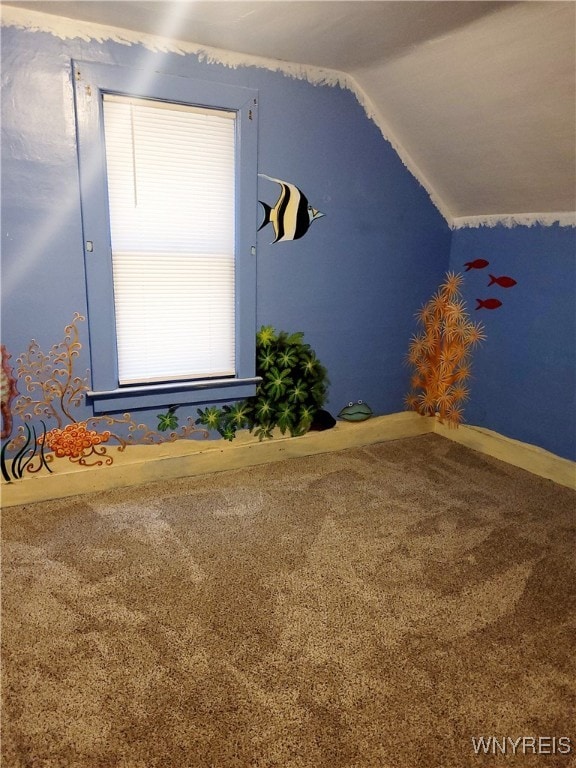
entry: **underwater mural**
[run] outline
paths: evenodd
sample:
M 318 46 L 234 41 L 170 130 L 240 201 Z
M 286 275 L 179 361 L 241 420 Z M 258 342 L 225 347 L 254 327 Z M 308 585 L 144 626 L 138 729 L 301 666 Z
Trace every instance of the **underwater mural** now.
M 507 289 L 517 285 L 517 281 L 513 278 L 507 275 L 500 276 L 496 276 L 489 274 L 490 281 L 488 282 L 487 287 L 494 285 Z M 502 306 L 502 300 L 493 297 L 485 299 L 476 299 L 477 303 L 476 310 L 482 309 L 493 310 L 497 309 Z M 478 258 L 473 261 L 465 263 L 466 271 L 472 270 L 480 270 L 489 266 L 489 260 Z
M 415 369 L 411 381 L 411 389 L 405 399 L 406 407 L 423 415 L 434 416 L 451 427 L 457 427 L 463 420 L 463 404 L 469 397 L 468 381 L 471 375 L 471 350 L 486 339 L 484 325 L 471 321 L 460 290 L 464 281 L 464 275 L 448 271 L 444 282 L 428 303 L 415 315 L 423 330 L 412 337 L 406 362 Z M 517 280 L 508 275 L 495 275 L 488 272 L 488 282 L 483 282 L 483 286 L 508 291 L 517 285 Z M 487 259 L 479 258 L 464 263 L 465 272 L 471 272 L 475 282 L 490 263 Z M 476 310 L 496 310 L 503 306 L 503 301 L 494 295 L 487 298 L 476 298 Z
M 272 326 L 262 326 L 256 335 L 256 375 L 262 379 L 257 387 L 255 396 L 222 408 L 212 406 L 198 410 L 199 416 L 196 422 L 216 431 L 225 439 L 232 441 L 235 437 L 238 429 L 246 428 L 260 440 L 272 437 L 275 428 L 294 437 L 304 434 L 311 429 L 323 430 L 332 427 L 335 420 L 322 407 L 327 396 L 329 382 L 326 370 L 309 344 L 305 342 L 303 332 L 288 333 L 284 331 L 277 332 Z
M 456 428 L 463 420 L 463 404 L 469 397 L 468 381 L 471 375 L 471 350 L 486 338 L 483 325 L 470 320 L 460 290 L 464 279 L 462 275 L 448 272 L 444 282 L 430 300 L 416 314 L 423 331 L 413 336 L 406 361 L 415 369 L 411 381 L 411 389 L 405 400 L 406 407 L 423 415 L 436 416 L 443 423 Z
M 299 239 L 307 232 L 312 222 L 326 215 L 311 206 L 302 191 L 293 184 L 262 174 L 258 174 L 260 177 L 279 184 L 281 188 L 280 196 L 273 207 L 263 201 L 259 201 L 264 210 L 264 218 L 257 231 L 259 231 L 268 224 L 272 224 L 275 237 L 272 243 Z
M 192 436 L 208 438 L 208 430 L 197 428 L 190 417 L 180 429 L 172 406 L 166 414 L 159 414 L 159 430 L 171 433 L 162 434 L 133 419 L 129 412 L 121 416 L 101 415 L 80 419 L 76 419 L 76 410 L 84 404 L 85 395 L 89 388 L 89 369 L 83 377 L 76 374 L 74 368 L 82 346 L 79 340 L 78 324 L 86 319 L 76 312 L 71 323 L 65 327 L 63 340 L 53 345 L 47 353 L 43 352 L 36 340 L 32 340 L 27 350 L 17 358 L 17 380 L 12 375 L 12 370 L 6 362 L 10 356 L 2 347 L 2 399 L 3 437 L 10 438 L 4 443 L 0 455 L 0 468 L 3 479 L 8 482 L 20 479 L 27 473 L 37 472 L 44 468 L 51 473 L 50 464 L 56 459 L 66 458 L 70 461 L 84 467 L 108 465 L 113 463 L 110 447 L 122 452 L 127 445 L 171 442 Z M 13 416 L 19 417 L 22 422 L 12 438 Z M 42 430 L 39 434 L 32 420 L 40 418 Z M 123 436 L 112 429 L 120 426 L 127 434 Z M 20 383 L 23 394 L 18 394 L 16 382 Z
M 71 323 L 64 328 L 64 339 L 44 352 L 36 340 L 31 341 L 26 351 L 17 358 L 17 377 L 7 362 L 10 356 L 4 347 L 2 390 L 3 426 L 6 430 L 6 439 L 0 452 L 0 472 L 4 481 L 9 483 L 42 470 L 52 473 L 55 460 L 64 459 L 83 467 L 110 466 L 114 461 L 111 450 L 123 451 L 128 445 L 155 444 L 190 438 L 209 438 L 211 430 L 232 441 L 238 429 L 247 428 L 260 439 L 272 437 L 272 430 L 277 426 L 282 434 L 300 435 L 311 429 L 328 429 L 336 422 L 322 407 L 327 394 L 328 383 L 327 372 L 301 333 L 276 332 L 271 326 L 262 326 L 256 337 L 257 346 L 258 374 L 263 378 L 254 397 L 220 408 L 214 405 L 198 410 L 198 418 L 189 417 L 184 425 L 179 426 L 178 405 L 170 405 L 165 412 L 156 414 L 158 421 L 156 430 L 135 421 L 129 412 L 120 416 L 102 415 L 83 417 L 78 413 L 89 390 L 90 369 L 80 376 L 74 370 L 81 348 L 78 325 L 86 319 L 76 312 Z M 14 417 L 21 421 L 14 435 L 12 426 Z

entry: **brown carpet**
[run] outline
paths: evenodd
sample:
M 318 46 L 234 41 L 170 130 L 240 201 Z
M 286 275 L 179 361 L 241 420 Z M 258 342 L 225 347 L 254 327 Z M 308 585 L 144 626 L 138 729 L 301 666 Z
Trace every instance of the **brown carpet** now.
M 432 434 L 363 448 L 212 475 L 8 509 L 3 514 L 3 768 L 465 768 L 469 766 L 574 766 L 576 753 L 575 574 L 575 493 Z M 475 755 L 472 738 L 495 736 L 507 752 L 488 741 L 488 754 Z

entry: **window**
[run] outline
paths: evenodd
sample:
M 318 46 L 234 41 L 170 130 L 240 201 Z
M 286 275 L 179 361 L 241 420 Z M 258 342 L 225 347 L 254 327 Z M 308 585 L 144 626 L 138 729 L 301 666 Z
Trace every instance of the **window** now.
M 103 107 L 111 236 L 119 383 L 126 384 L 235 375 L 234 240 L 235 113 L 104 94 Z
M 96 412 L 163 405 L 238 399 L 254 394 L 256 385 L 254 355 L 255 324 L 256 140 L 256 93 L 252 90 L 97 64 L 76 62 L 74 69 L 93 388 L 90 394 Z

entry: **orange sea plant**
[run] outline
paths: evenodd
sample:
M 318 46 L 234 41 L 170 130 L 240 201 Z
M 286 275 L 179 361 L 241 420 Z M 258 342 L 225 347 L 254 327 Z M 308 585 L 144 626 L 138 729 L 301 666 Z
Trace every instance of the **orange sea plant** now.
M 17 380 L 11 381 L 12 371 L 3 364 L 10 356 L 2 345 L 3 376 L 2 381 L 2 427 L 5 432 L 6 414 L 13 398 L 21 392 L 10 412 L 6 437 L 10 437 L 0 449 L 0 473 L 7 483 L 21 478 L 26 474 L 46 469 L 51 473 L 50 464 L 56 459 L 65 458 L 84 467 L 109 465 L 114 462 L 109 452 L 113 440 L 118 451 L 123 451 L 127 445 L 163 443 L 191 437 L 208 437 L 208 430 L 196 428 L 192 416 L 179 428 L 177 420 L 170 420 L 163 434 L 133 419 L 129 412 L 119 416 L 105 414 L 89 416 L 78 421 L 78 410 L 84 403 L 89 387 L 89 369 L 82 377 L 75 374 L 75 364 L 82 348 L 77 324 L 86 319 L 76 312 L 71 323 L 65 326 L 64 340 L 54 344 L 46 354 L 35 339 L 31 341 L 27 350 L 18 357 Z M 12 412 L 23 421 L 12 437 Z M 124 436 L 102 426 L 117 428 L 122 425 Z M 39 432 L 33 422 L 39 420 L 43 430 Z M 20 383 L 20 390 L 16 390 L 16 382 Z
M 471 375 L 471 350 L 486 338 L 482 324 L 470 321 L 460 290 L 464 278 L 461 274 L 448 272 L 444 281 L 432 298 L 419 310 L 416 316 L 422 330 L 411 338 L 406 362 L 415 369 L 411 379 L 411 389 L 405 400 L 407 408 L 424 415 L 434 416 L 451 427 L 457 427 L 463 419 L 463 404 L 469 397 L 468 381 Z

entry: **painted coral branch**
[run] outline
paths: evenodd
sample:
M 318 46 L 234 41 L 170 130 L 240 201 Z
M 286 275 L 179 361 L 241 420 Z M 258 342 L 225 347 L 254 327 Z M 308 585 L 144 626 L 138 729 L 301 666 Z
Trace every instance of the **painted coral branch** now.
M 23 419 L 29 419 L 34 415 L 40 415 L 56 421 L 58 427 L 62 428 L 66 422 L 74 421 L 71 408 L 81 404 L 83 394 L 88 388 L 87 377 L 73 376 L 74 360 L 79 354 L 82 346 L 79 340 L 77 323 L 86 319 L 76 312 L 72 322 L 65 327 L 65 335 L 62 341 L 52 346 L 47 354 L 41 350 L 38 342 L 32 340 L 27 350 L 18 359 L 18 376 L 24 381 L 26 390 L 30 394 L 21 396 L 16 404 L 15 410 Z
M 405 400 L 406 407 L 423 415 L 434 415 L 442 422 L 455 427 L 463 420 L 462 403 L 470 396 L 466 383 L 471 374 L 470 351 L 486 338 L 483 326 L 470 320 L 460 290 L 463 280 L 462 275 L 449 272 L 438 290 L 415 316 L 422 330 L 411 338 L 406 361 L 414 370 L 411 380 L 411 389 Z
M 208 431 L 196 427 L 191 417 L 178 429 L 167 435 L 136 422 L 128 412 L 119 417 L 106 414 L 79 419 L 75 410 L 82 405 L 88 388 L 88 370 L 85 377 L 75 375 L 74 366 L 82 348 L 79 338 L 78 323 L 86 318 L 76 312 L 71 323 L 65 327 L 63 340 L 53 345 L 45 354 L 36 341 L 32 339 L 27 350 L 18 357 L 18 374 L 27 394 L 21 394 L 15 404 L 14 411 L 24 422 L 14 439 L 7 443 L 0 459 L 0 469 L 5 479 L 21 478 L 25 467 L 28 472 L 37 471 L 31 462 L 40 448 L 40 467 L 46 467 L 53 458 L 65 458 L 82 466 L 109 465 L 114 461 L 107 451 L 114 440 L 117 451 L 123 451 L 127 445 L 139 443 L 160 443 L 197 436 L 208 437 Z M 40 416 L 57 424 L 49 431 L 42 420 L 43 433 L 37 438 L 34 426 L 30 429 L 27 422 L 32 422 L 35 416 Z M 122 425 L 127 434 L 126 438 L 102 426 Z M 8 470 L 8 452 L 16 452 L 14 472 Z M 9 380 L 6 385 L 6 401 L 10 392 L 18 394 L 14 386 L 12 391 Z M 4 414 L 4 379 L 2 402 Z

